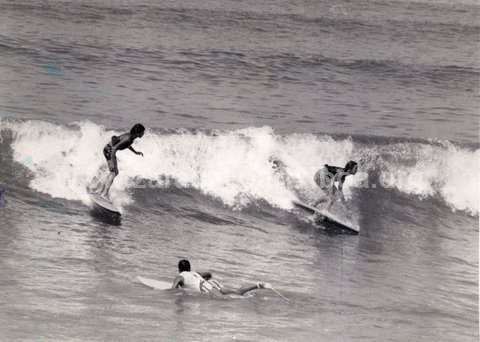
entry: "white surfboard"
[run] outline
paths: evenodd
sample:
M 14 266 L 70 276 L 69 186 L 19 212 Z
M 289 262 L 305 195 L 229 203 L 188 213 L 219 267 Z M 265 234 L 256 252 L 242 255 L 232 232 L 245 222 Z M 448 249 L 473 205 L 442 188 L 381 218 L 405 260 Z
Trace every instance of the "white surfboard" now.
M 104 209 L 117 214 L 121 215 L 118 209 L 114 206 L 112 202 L 98 194 L 93 193 L 89 193 L 89 195 L 94 204 Z
M 348 230 L 354 233 L 358 234 L 360 230 L 359 226 L 337 216 L 327 212 L 311 206 L 302 202 L 294 200 L 292 202 L 295 206 L 304 210 L 311 214 L 315 214 L 323 217 L 325 221 L 332 223 L 340 227 Z
M 166 290 L 171 289 L 172 285 L 172 283 L 158 280 L 151 279 L 139 276 L 137 276 L 137 280 L 144 285 L 153 289 L 160 290 Z

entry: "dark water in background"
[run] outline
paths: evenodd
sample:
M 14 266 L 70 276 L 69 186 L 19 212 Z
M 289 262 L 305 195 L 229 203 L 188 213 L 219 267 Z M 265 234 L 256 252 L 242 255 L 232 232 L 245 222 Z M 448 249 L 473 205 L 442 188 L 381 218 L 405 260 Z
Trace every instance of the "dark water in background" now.
M 474 341 L 478 340 L 478 212 L 480 155 L 478 141 L 480 7 L 475 2 L 341 1 L 223 1 L 183 2 L 171 1 L 0 1 L 0 182 L 6 189 L 7 202 L 0 212 L 0 340 L 11 341 L 203 340 L 284 341 Z M 326 232 L 312 225 L 290 206 L 291 199 L 314 200 L 318 194 L 311 176 L 323 163 L 342 164 L 351 159 L 361 160 L 360 173 L 345 184 L 350 212 L 362 228 L 359 236 Z M 218 300 L 150 291 L 135 282 L 137 274 L 166 281 L 173 278 L 180 257 L 189 257 L 196 269 L 211 269 L 225 284 L 236 285 L 263 280 L 269 281 L 292 301 L 287 304 L 268 291 L 244 300 Z M 102 164 L 101 148 L 113 133 L 127 129 L 136 121 L 144 122 L 150 132 L 134 146 L 145 153 L 144 159 L 124 152 L 119 155 L 120 174 L 114 183 L 113 196 L 124 215 L 119 227 L 90 216 L 85 186 Z M 271 155 L 284 160 L 290 178 L 286 181 L 273 171 L 269 162 Z
M 445 4 L 430 2 L 378 1 L 300 1 L 266 1 L 261 5 L 254 1 L 112 1 L 49 1 L 42 2 L 2 1 L 0 41 L 2 82 L 0 90 L 2 115 L 26 118 L 58 120 L 64 123 L 88 119 L 111 128 L 129 127 L 133 118 L 139 118 L 154 127 L 223 128 L 268 125 L 284 132 L 318 132 L 449 139 L 477 143 L 478 134 L 479 28 L 478 23 L 479 9 L 477 5 Z

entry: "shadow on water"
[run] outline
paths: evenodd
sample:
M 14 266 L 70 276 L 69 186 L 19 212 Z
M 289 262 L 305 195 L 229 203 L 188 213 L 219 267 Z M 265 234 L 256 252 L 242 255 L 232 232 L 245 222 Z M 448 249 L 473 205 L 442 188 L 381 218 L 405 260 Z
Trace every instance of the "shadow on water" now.
M 90 211 L 90 215 L 101 222 L 106 224 L 118 226 L 121 225 L 121 214 L 116 212 L 111 211 L 96 205 L 94 205 L 92 209 Z
M 350 229 L 344 228 L 333 222 L 327 221 L 322 221 L 323 228 L 325 233 L 330 236 L 335 235 L 357 235 L 360 233 L 358 232 Z
M 345 226 L 344 225 L 329 219 L 327 217 L 324 217 L 320 218 L 315 218 L 314 221 L 315 225 L 322 226 L 323 229 L 327 234 L 332 235 L 344 234 L 349 235 L 357 235 L 360 233 L 357 231 L 349 228 Z
M 323 234 L 328 236 L 349 235 L 358 235 L 358 232 L 348 229 L 343 228 L 342 225 L 339 225 L 334 222 L 320 219 L 316 221 L 308 219 L 304 220 L 298 217 L 297 215 L 292 214 L 284 218 L 291 227 L 296 229 L 303 233 L 314 234 Z

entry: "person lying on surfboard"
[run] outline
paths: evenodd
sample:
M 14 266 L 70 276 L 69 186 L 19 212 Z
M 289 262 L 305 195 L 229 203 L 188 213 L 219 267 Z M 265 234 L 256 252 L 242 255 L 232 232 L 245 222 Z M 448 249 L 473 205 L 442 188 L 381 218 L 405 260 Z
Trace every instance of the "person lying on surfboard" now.
M 355 175 L 358 169 L 358 165 L 355 161 L 351 161 L 347 162 L 344 168 L 333 166 L 326 164 L 314 174 L 314 180 L 315 182 L 327 195 L 315 202 L 313 206 L 316 207 L 321 203 L 329 200 L 325 208 L 328 211 L 338 197 L 345 204 L 345 199 L 343 195 L 343 184 L 347 176 Z M 335 183 L 339 184 L 336 187 Z
M 212 274 L 209 272 L 197 272 L 191 271 L 191 266 L 189 261 L 185 259 L 181 259 L 178 264 L 179 275 L 173 280 L 172 289 L 180 288 L 192 290 L 201 293 L 205 293 L 215 295 L 229 295 L 233 294 L 238 295 L 243 295 L 253 290 L 260 289 L 271 289 L 272 287 L 269 283 L 259 282 L 257 284 L 243 287 L 238 289 L 228 289 L 224 287 L 217 281 L 212 279 Z
M 132 127 L 131 131 L 118 136 L 112 136 L 111 141 L 104 147 L 103 152 L 104 156 L 105 156 L 110 173 L 107 178 L 100 192 L 100 195 L 105 198 L 108 198 L 109 191 L 111 187 L 116 176 L 119 174 L 117 161 L 116 154 L 117 151 L 127 149 L 127 148 L 135 154 L 143 156 L 143 153 L 137 151 L 131 146 L 136 138 L 140 138 L 144 136 L 145 128 L 142 124 L 138 123 Z

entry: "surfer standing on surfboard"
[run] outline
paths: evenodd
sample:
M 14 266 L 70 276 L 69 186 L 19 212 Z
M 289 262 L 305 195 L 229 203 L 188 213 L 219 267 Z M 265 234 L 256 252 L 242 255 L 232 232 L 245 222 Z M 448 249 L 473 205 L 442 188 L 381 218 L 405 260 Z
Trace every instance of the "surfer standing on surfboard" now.
M 224 287 L 217 281 L 212 279 L 212 274 L 209 272 L 204 272 L 200 273 L 191 271 L 191 266 L 189 261 L 185 259 L 179 261 L 178 265 L 179 275 L 174 280 L 172 286 L 173 289 L 178 288 L 182 288 L 192 290 L 200 293 L 204 293 L 216 295 L 229 295 L 233 294 L 238 295 L 243 295 L 250 291 L 258 289 L 271 289 L 272 287 L 269 283 L 259 282 L 257 284 L 243 287 L 235 290 L 233 289 L 228 289 Z
M 358 169 L 358 165 L 355 161 L 351 161 L 347 162 L 344 168 L 333 166 L 326 164 L 314 174 L 314 181 L 327 195 L 314 203 L 314 207 L 316 207 L 321 203 L 328 200 L 328 202 L 324 209 L 329 210 L 338 196 L 343 203 L 345 203 L 345 199 L 343 195 L 343 184 L 347 176 L 351 175 L 355 175 Z M 334 183 L 338 183 L 337 187 Z
M 144 136 L 145 128 L 142 124 L 138 123 L 132 127 L 129 133 L 125 133 L 119 136 L 112 136 L 111 140 L 104 148 L 103 153 L 106 159 L 107 163 L 110 173 L 107 177 L 105 182 L 100 192 L 100 195 L 105 198 L 108 198 L 108 194 L 113 182 L 115 178 L 119 173 L 118 168 L 116 154 L 117 151 L 126 149 L 127 148 L 135 154 L 143 156 L 143 152 L 138 152 L 131 146 L 136 138 L 140 138 Z

